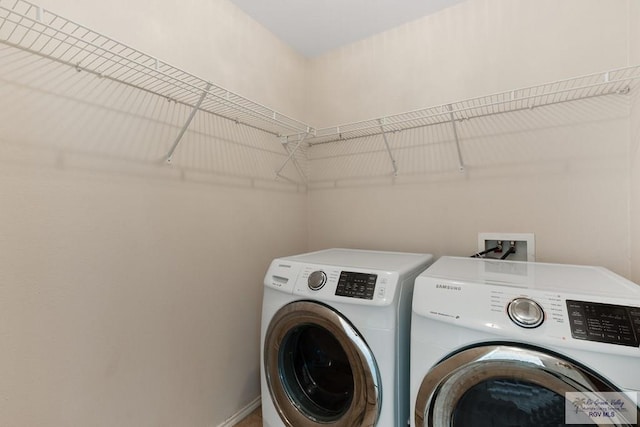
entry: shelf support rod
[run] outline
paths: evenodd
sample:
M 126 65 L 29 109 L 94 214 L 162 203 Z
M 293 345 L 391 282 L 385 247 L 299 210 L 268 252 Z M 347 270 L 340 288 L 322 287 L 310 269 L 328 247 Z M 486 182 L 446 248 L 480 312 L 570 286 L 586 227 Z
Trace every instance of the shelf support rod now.
M 396 161 L 393 156 L 389 145 L 385 129 L 384 130 L 385 119 L 383 118 L 379 120 L 380 123 L 380 127 L 385 145 L 388 154 L 392 164 L 393 171 L 393 175 L 396 176 L 398 175 L 398 171 Z
M 277 171 L 275 173 L 276 179 L 282 177 L 280 174 L 290 160 L 293 162 L 298 172 L 304 181 L 306 182 L 306 178 L 298 163 L 293 156 L 310 133 L 310 129 L 308 128 L 306 133 L 303 134 L 299 139 L 296 145 L 293 150 L 291 150 L 287 158 Z
M 459 140 L 455 118 L 452 106 L 450 103 L 447 107 L 450 114 L 450 119 L 456 145 L 458 159 L 459 165 L 459 171 L 464 173 L 465 168 L 464 164 L 461 150 Z
M 173 144 L 166 157 L 167 163 L 170 163 L 174 152 L 187 130 L 205 98 L 209 91 L 212 85 L 211 83 L 207 83 L 207 85 L 205 89 L 201 95 L 196 105 L 195 105 L 185 123 L 178 134 Z

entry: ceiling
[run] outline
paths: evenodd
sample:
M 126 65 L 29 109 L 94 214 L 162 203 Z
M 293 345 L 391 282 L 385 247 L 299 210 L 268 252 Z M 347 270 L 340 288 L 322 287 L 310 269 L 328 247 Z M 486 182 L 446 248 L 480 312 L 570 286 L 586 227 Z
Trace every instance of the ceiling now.
M 313 57 L 342 46 L 349 44 L 446 8 L 464 0 L 230 0 L 246 13 L 263 25 L 279 38 L 306 57 Z

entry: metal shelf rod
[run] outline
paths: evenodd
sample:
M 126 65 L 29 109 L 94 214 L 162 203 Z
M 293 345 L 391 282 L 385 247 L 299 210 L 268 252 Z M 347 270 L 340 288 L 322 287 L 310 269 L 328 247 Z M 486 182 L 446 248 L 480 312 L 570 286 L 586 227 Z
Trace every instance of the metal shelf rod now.
M 420 120 L 427 120 L 440 117 L 439 121 L 425 125 L 443 124 L 450 121 L 452 113 L 460 117 L 455 120 L 463 120 L 531 108 L 606 95 L 621 94 L 627 94 L 631 86 L 624 84 L 640 78 L 640 67 L 636 66 L 613 71 L 633 70 L 639 74 L 611 79 L 606 82 L 600 82 L 556 90 L 552 92 L 520 96 L 514 98 L 513 91 L 466 100 L 451 104 L 451 109 L 443 110 L 444 105 L 422 109 L 376 119 L 372 119 L 316 130 L 316 139 L 330 138 L 325 141 L 313 142 L 314 137 L 309 141 L 309 145 L 348 139 L 343 136 L 348 133 L 369 131 L 370 132 L 356 137 L 379 134 L 379 125 L 373 123 L 382 120 L 389 126 L 400 127 L 404 124 Z M 528 103 L 526 107 L 499 109 L 493 107 L 506 106 L 515 102 L 524 102 L 546 97 L 556 97 L 569 94 L 574 91 L 577 95 L 563 99 L 538 103 Z M 479 101 L 497 97 L 504 97 L 509 98 L 482 103 L 470 106 L 456 106 L 456 104 Z M 467 115 L 462 113 L 485 109 L 484 113 Z M 611 88 L 599 94 L 597 88 Z M 518 90 L 523 91 L 539 88 L 539 86 Z M 604 73 L 597 73 L 588 77 L 600 76 Z M 411 114 L 416 117 L 403 118 Z M 439 108 L 438 112 L 430 112 Z M 345 130 L 345 128 L 353 127 L 349 130 Z M 323 131 L 328 133 L 322 135 Z M 403 128 L 394 131 L 407 129 Z
M 466 120 L 483 118 L 506 113 L 517 112 L 525 110 L 531 110 L 533 107 L 523 106 L 503 111 L 491 112 L 475 115 L 472 117 L 459 118 L 455 121 L 462 122 Z M 337 139 L 332 139 L 324 141 L 308 141 L 309 145 L 317 145 L 333 143 L 339 141 L 346 141 L 369 136 L 373 136 L 377 133 L 367 133 L 365 134 L 344 137 L 344 134 L 341 134 L 341 138 Z M 449 123 L 451 119 L 428 123 L 422 123 L 405 127 L 396 130 L 388 131 L 393 133 L 398 132 L 445 124 Z M 597 94 L 579 98 L 581 100 L 594 98 L 616 94 L 620 94 L 625 95 L 629 93 L 630 89 L 626 88 L 620 90 L 617 92 Z M 578 99 L 566 99 L 564 100 L 556 101 L 541 105 L 539 107 L 561 104 L 578 100 Z M 422 120 L 425 118 L 413 119 L 416 120 Z M 322 129 L 317 130 L 321 131 Z
M 38 52 L 22 48 L 15 46 L 11 43 L 3 42 L 8 46 L 16 48 L 38 56 L 44 57 L 49 60 L 56 62 L 60 64 L 74 68 L 78 71 L 86 72 L 94 75 L 97 77 L 107 79 L 150 94 L 162 97 L 172 102 L 183 105 L 187 107 L 194 108 L 194 104 L 162 95 L 155 91 L 145 87 L 136 85 L 101 73 L 90 69 L 79 68 L 78 66 L 55 57 L 49 57 Z M 201 106 L 200 110 L 208 114 L 232 121 L 238 124 L 240 124 L 238 120 L 229 116 L 225 115 L 220 112 L 214 111 Z M 263 127 L 249 123 L 241 123 L 244 126 L 254 129 L 276 136 L 281 136 L 280 134 Z M 235 109 L 227 108 L 226 111 L 236 111 Z
M 202 92 L 205 81 L 177 68 L 164 64 L 169 70 L 162 70 L 158 60 L 80 25 L 67 20 L 43 9 L 35 18 L 27 16 L 39 7 L 23 0 L 15 0 L 10 7 L 5 7 L 0 0 L 0 9 L 8 12 L 7 16 L 0 16 L 0 29 L 8 25 L 14 25 L 7 36 L 3 36 L 3 43 L 59 62 L 73 64 L 76 68 L 94 73 L 147 91 L 158 92 L 158 87 L 168 91 L 175 88 L 181 96 L 199 96 Z M 271 133 L 280 135 L 286 130 L 302 131 L 309 126 L 236 94 L 231 97 L 223 98 L 211 90 L 207 97 L 214 100 L 246 117 L 265 122 L 278 127 L 283 130 Z M 159 92 L 155 94 L 166 97 L 177 97 L 176 93 L 171 94 Z M 26 12 L 17 11 L 18 6 L 26 6 Z M 50 17 L 48 24 L 43 19 L 45 14 Z M 249 123 L 252 127 L 263 129 L 254 123 Z M 152 84 L 151 88 L 141 87 Z M 24 34 L 18 34 L 19 29 Z M 52 26 L 57 23 L 57 28 Z

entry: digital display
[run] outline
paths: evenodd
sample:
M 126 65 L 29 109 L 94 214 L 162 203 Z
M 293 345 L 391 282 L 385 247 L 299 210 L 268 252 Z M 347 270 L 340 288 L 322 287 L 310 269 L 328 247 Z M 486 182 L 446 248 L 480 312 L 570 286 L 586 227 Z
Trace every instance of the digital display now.
M 334 295 L 373 300 L 377 278 L 376 274 L 341 271 L 335 294 Z
M 567 300 L 566 302 L 572 337 L 577 339 L 637 347 L 640 347 L 640 308 L 608 304 Z

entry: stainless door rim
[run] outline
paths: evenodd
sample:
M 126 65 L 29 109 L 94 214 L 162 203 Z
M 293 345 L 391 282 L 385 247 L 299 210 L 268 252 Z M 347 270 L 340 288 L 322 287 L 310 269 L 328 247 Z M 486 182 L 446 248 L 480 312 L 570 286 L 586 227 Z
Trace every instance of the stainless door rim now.
M 334 427 L 375 426 L 381 409 L 381 385 L 377 365 L 373 354 L 361 335 L 349 321 L 332 308 L 319 302 L 302 300 L 289 303 L 278 310 L 272 318 L 266 332 L 264 344 L 264 365 L 267 385 L 275 408 L 285 425 L 289 427 L 311 427 L 315 426 Z M 288 333 L 296 328 L 307 325 L 316 325 L 329 331 L 337 340 L 346 354 L 352 370 L 354 383 L 353 398 L 345 414 L 337 420 L 329 423 L 314 419 L 312 415 L 304 413 L 289 394 L 281 376 L 279 361 L 279 352 L 282 344 Z
M 568 392 L 619 392 L 619 390 L 590 370 L 555 353 L 523 345 L 513 344 L 486 344 L 464 349 L 446 358 L 432 368 L 424 377 L 417 394 L 414 417 L 416 427 L 449 426 L 452 421 L 451 417 L 459 401 L 468 390 L 479 383 L 493 379 L 512 379 L 530 382 L 564 396 Z M 637 426 L 633 423 L 624 422 L 614 425 L 621 426 Z M 630 399 L 626 407 L 635 407 Z M 626 398 L 622 392 L 620 398 Z

